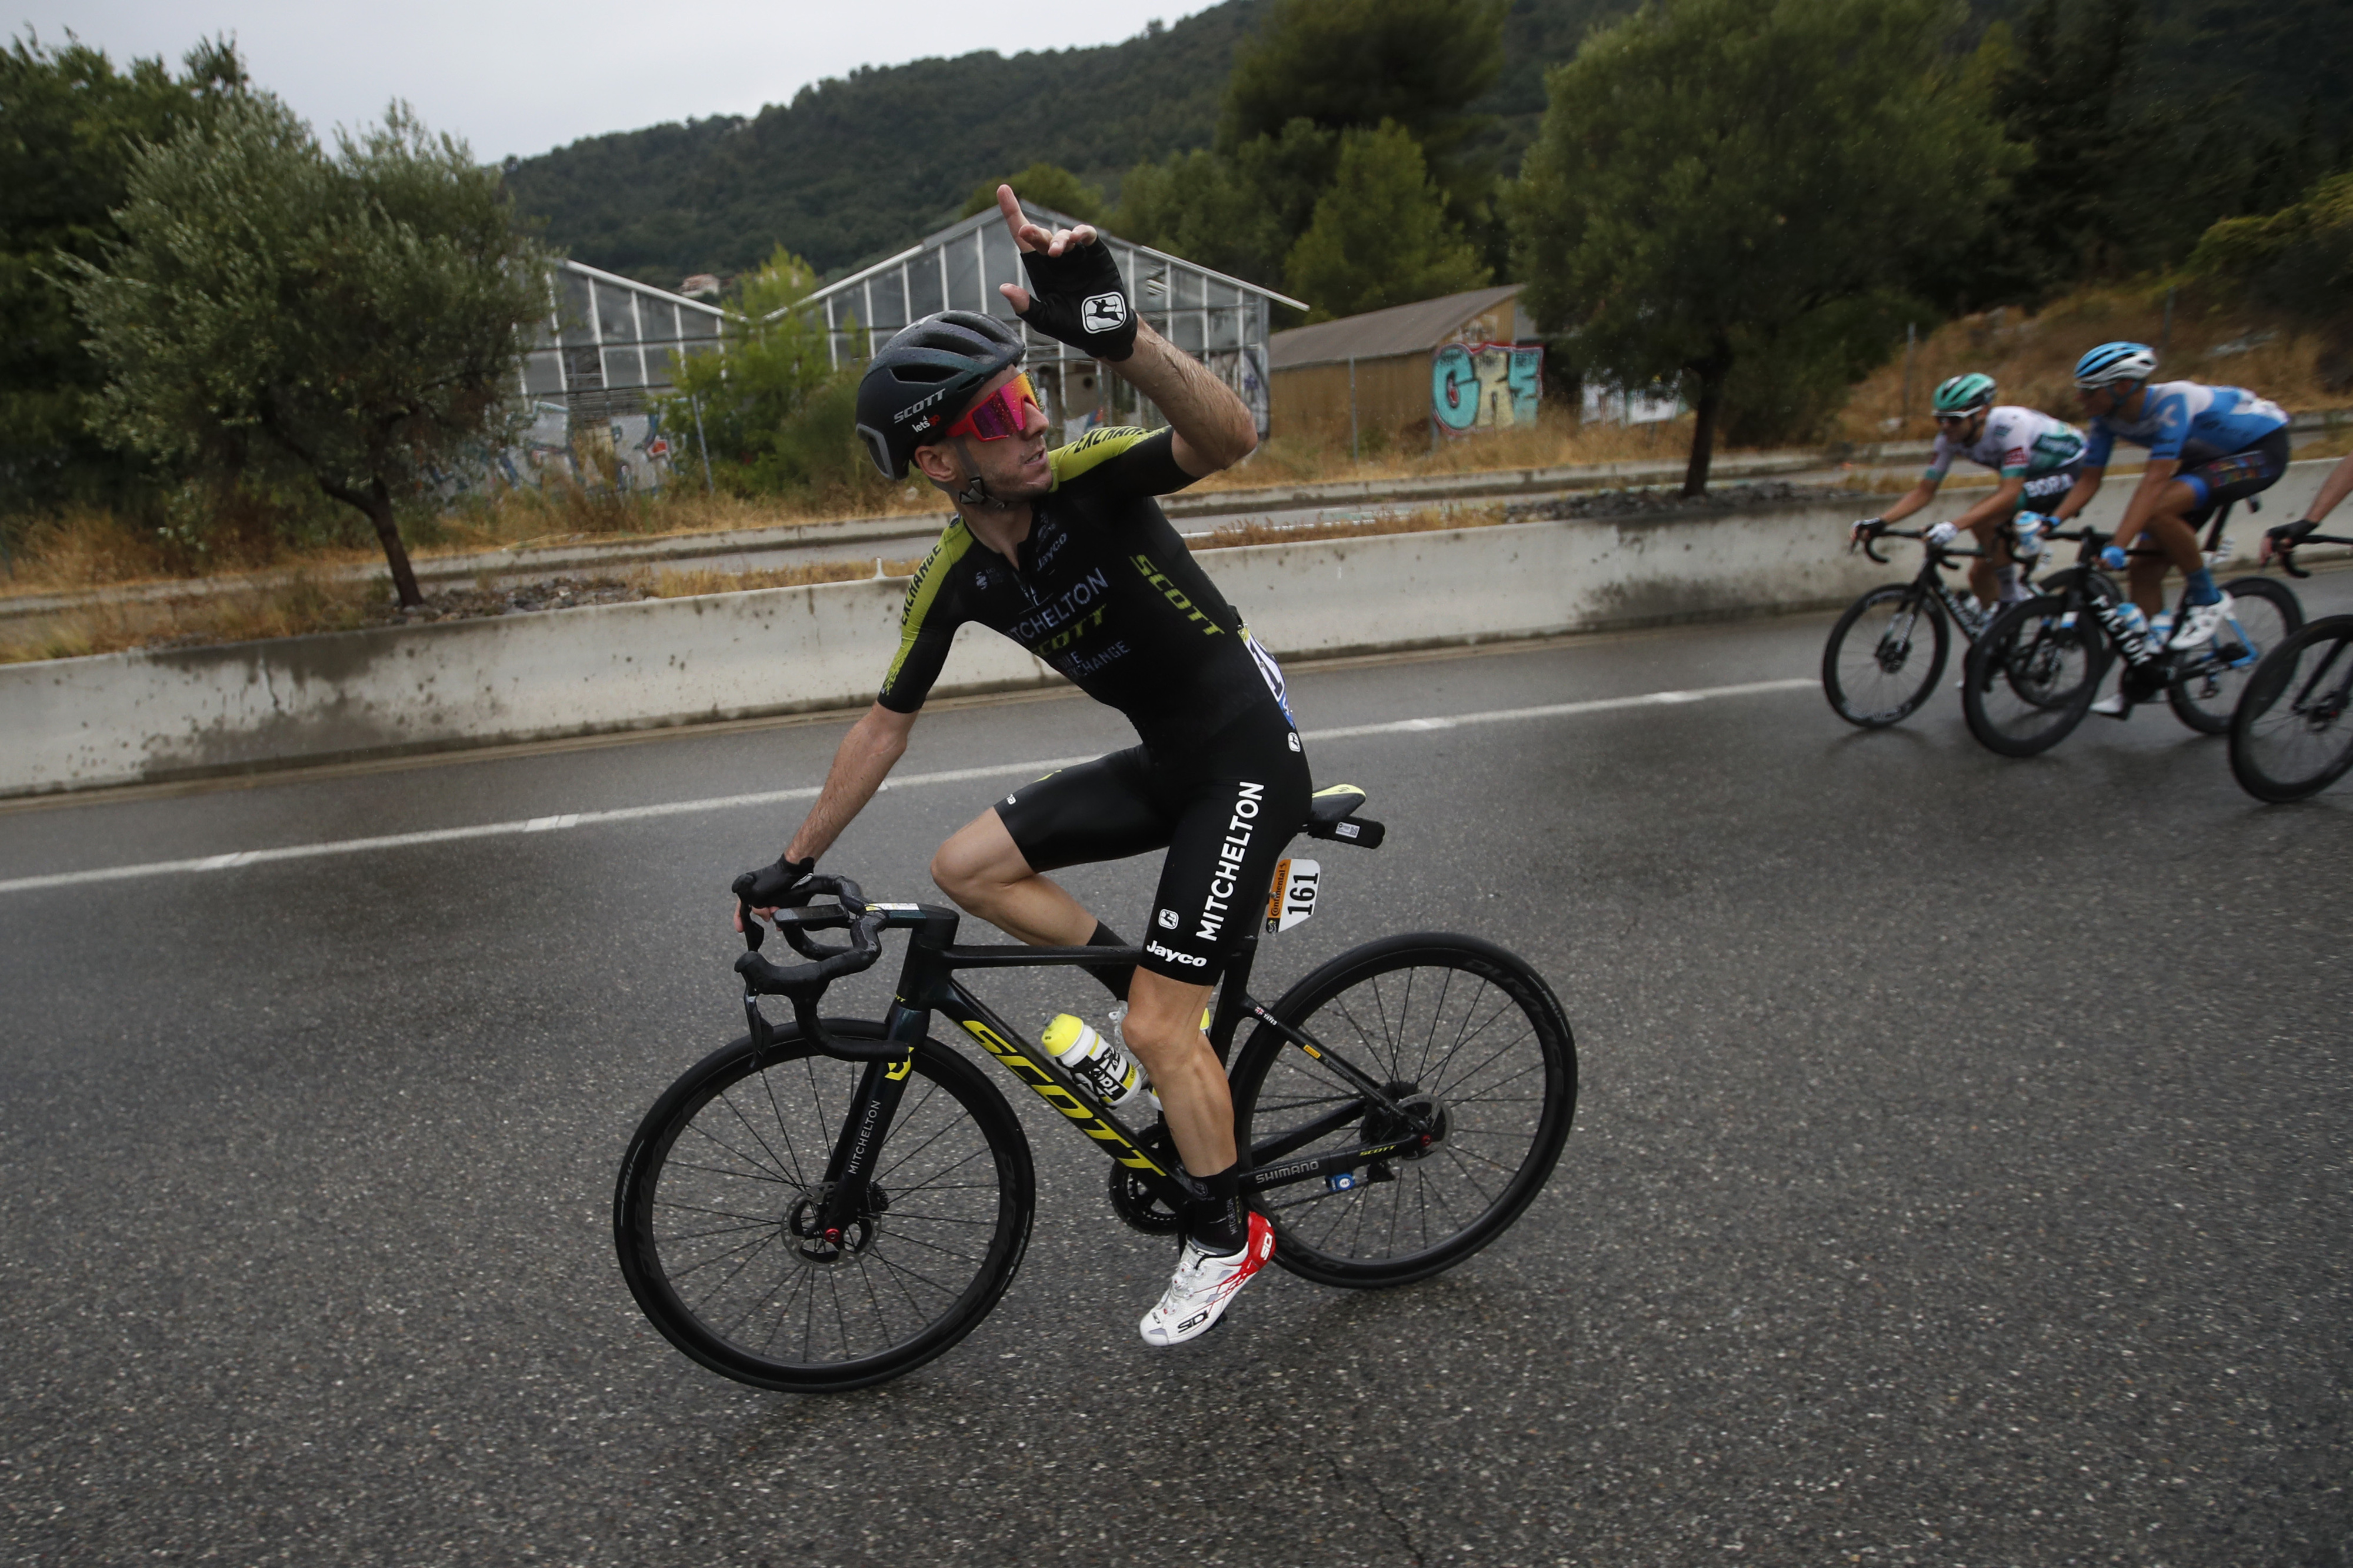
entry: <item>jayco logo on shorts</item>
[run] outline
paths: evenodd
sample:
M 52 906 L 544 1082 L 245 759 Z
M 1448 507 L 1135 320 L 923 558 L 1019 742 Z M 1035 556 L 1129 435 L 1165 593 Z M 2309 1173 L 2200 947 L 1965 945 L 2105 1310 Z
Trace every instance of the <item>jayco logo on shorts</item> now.
M 1157 912 L 1156 919 L 1158 924 L 1164 929 L 1175 930 L 1179 924 L 1179 917 L 1174 910 L 1163 908 Z
M 1155 940 L 1145 947 L 1145 953 L 1167 961 L 1196 967 L 1207 967 L 1208 962 L 1207 958 L 1171 950 Z
M 1082 321 L 1083 329 L 1090 332 L 1103 332 L 1115 331 L 1124 325 L 1128 318 L 1127 302 L 1121 293 L 1110 292 L 1087 298 L 1082 304 Z

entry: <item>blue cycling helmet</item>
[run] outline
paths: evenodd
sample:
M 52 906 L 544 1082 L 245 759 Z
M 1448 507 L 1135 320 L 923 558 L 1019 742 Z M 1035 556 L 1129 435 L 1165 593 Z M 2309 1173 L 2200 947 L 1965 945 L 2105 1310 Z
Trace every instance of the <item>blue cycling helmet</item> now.
M 2158 365 L 2155 351 L 2146 344 L 2126 341 L 2116 341 L 2099 345 L 2084 353 L 2074 367 L 2073 379 L 2079 388 L 2089 390 L 2121 382 L 2147 382 Z

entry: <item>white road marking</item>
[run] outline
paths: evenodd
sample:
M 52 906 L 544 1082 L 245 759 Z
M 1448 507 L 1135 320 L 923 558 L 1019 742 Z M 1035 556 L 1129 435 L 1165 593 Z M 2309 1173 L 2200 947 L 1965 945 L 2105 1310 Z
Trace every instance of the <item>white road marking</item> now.
M 186 859 L 111 867 L 0 880 L 0 894 L 183 873 L 206 872 L 271 862 L 359 853 L 765 805 L 816 798 L 820 788 L 811 786 L 536 817 L 520 820 L 229 853 Z M 1692 690 L 1653 692 L 1634 696 L 1302 731 L 1306 742 L 1321 742 L 1379 735 L 1438 731 L 1468 725 L 1525 721 L 1629 709 L 1816 688 L 1818 680 L 1806 678 L 1752 682 Z M 904 775 L 887 781 L 886 787 L 901 789 L 1025 773 L 1035 776 L 1094 760 L 1091 755 L 1027 761 Z

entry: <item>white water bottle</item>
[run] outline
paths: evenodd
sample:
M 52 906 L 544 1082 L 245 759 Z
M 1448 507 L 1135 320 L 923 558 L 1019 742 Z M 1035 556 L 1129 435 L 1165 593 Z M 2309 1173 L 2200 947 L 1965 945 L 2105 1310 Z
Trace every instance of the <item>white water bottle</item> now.
M 1043 1032 L 1042 1045 L 1060 1064 L 1113 1110 L 1142 1109 L 1145 1100 L 1156 1108 L 1159 1102 L 1140 1066 L 1117 1044 L 1104 1037 L 1075 1016 L 1066 1014 L 1056 1016 Z
M 2119 641 L 2130 652 L 2138 647 L 2145 647 L 2148 623 L 2145 614 L 2137 604 L 2127 601 L 2116 607 L 2115 624 Z
M 2013 520 L 2014 541 L 2012 552 L 2017 562 L 2025 563 L 2039 555 L 2043 548 L 2041 535 L 2047 521 L 2042 514 L 2030 511 L 2020 511 Z

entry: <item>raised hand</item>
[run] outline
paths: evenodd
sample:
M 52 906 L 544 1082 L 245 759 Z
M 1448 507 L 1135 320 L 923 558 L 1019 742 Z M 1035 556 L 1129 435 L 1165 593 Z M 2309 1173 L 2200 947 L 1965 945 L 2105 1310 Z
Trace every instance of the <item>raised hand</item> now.
M 1020 257 L 1030 287 L 1001 283 L 999 292 L 1031 328 L 1101 361 L 1124 363 L 1134 353 L 1137 324 L 1114 258 L 1092 225 L 1050 231 L 1029 220 L 1009 184 L 997 187 L 999 206 Z

